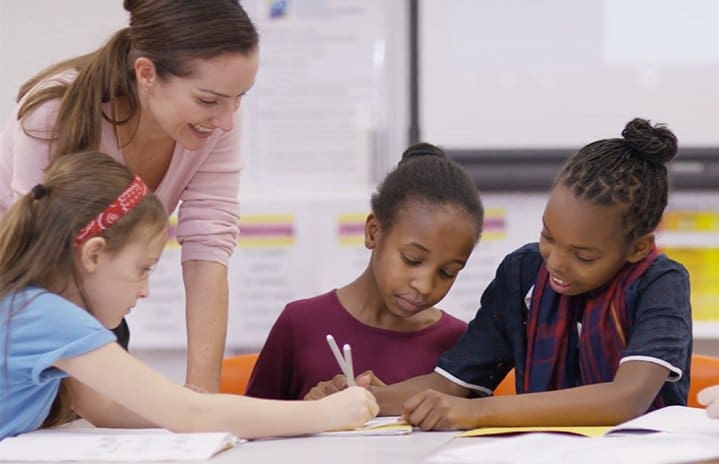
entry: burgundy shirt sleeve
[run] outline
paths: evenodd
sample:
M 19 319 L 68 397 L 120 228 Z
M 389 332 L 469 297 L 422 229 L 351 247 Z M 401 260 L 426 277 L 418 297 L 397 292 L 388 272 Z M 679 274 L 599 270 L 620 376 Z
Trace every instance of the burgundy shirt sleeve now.
M 249 380 L 246 395 L 254 397 L 272 399 L 290 399 L 290 387 L 293 369 L 294 345 L 293 331 L 287 306 L 275 322 L 261 351 Z

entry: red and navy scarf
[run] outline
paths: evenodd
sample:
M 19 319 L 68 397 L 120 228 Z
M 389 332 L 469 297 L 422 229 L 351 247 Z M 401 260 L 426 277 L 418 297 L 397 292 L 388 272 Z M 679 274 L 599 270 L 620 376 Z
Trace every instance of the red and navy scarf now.
M 545 265 L 541 265 L 535 282 L 527 324 L 527 355 L 523 386 L 524 392 L 540 392 L 611 381 L 616 373 L 622 354 L 626 348 L 630 324 L 627 313 L 625 297 L 627 289 L 643 275 L 657 256 L 658 252 L 654 248 L 644 259 L 636 263 L 628 264 L 606 285 L 595 291 L 576 296 L 558 295 L 549 285 L 549 274 Z M 652 407 L 661 407 L 661 400 L 658 395 Z M 581 335 L 577 335 L 577 324 L 580 320 L 582 324 Z

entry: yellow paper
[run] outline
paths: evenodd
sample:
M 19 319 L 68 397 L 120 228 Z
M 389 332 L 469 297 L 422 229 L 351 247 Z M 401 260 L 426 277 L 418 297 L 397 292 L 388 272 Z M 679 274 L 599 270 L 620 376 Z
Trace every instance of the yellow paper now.
M 599 437 L 605 434 L 612 427 L 600 426 L 535 426 L 533 427 L 488 427 L 469 430 L 458 435 L 460 437 L 474 437 L 481 436 L 504 435 L 535 432 L 548 433 L 561 433 L 585 436 L 590 437 Z

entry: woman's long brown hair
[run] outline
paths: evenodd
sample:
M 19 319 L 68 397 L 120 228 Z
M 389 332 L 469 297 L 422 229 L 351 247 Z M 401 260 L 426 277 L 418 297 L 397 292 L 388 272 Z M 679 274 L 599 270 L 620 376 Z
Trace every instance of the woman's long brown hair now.
M 94 52 L 55 64 L 37 74 L 22 85 L 16 99 L 21 104 L 16 117 L 22 121 L 35 108 L 51 99 L 61 99 L 58 115 L 48 140 L 52 142 L 54 157 L 85 150 L 98 150 L 100 142 L 102 118 L 116 126 L 126 123 L 140 110 L 133 64 L 138 57 L 148 57 L 153 63 L 159 78 L 192 75 L 192 60 L 209 58 L 227 53 L 249 54 L 257 48 L 258 34 L 252 22 L 236 0 L 124 0 L 124 7 L 130 14 L 130 25 L 116 32 L 104 46 Z M 129 114 L 122 120 L 115 120 L 117 97 L 125 98 Z M 23 125 L 23 129 L 28 136 L 47 139 L 47 133 Z M 103 114 L 101 103 L 110 103 L 110 114 Z

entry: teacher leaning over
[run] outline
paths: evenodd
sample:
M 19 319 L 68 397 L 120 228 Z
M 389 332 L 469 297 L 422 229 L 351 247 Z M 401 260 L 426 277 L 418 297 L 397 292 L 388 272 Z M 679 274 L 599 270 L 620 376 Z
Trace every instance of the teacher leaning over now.
M 187 383 L 211 391 L 217 390 L 226 334 L 228 299 L 227 264 L 237 238 L 238 187 L 241 164 L 239 156 L 239 126 L 232 122 L 243 96 L 253 85 L 258 66 L 258 36 L 255 28 L 237 0 L 124 0 L 124 7 L 130 14 L 130 26 L 116 32 L 98 51 L 53 65 L 26 82 L 19 91 L 17 111 L 0 134 L 0 213 L 4 213 L 13 201 L 40 182 L 45 168 L 53 158 L 84 150 L 98 150 L 109 154 L 139 174 L 171 213 L 180 204 L 176 236 L 182 247 L 182 269 L 186 295 L 186 315 L 188 338 Z M 127 348 L 129 332 L 124 320 L 115 331 L 119 342 Z

